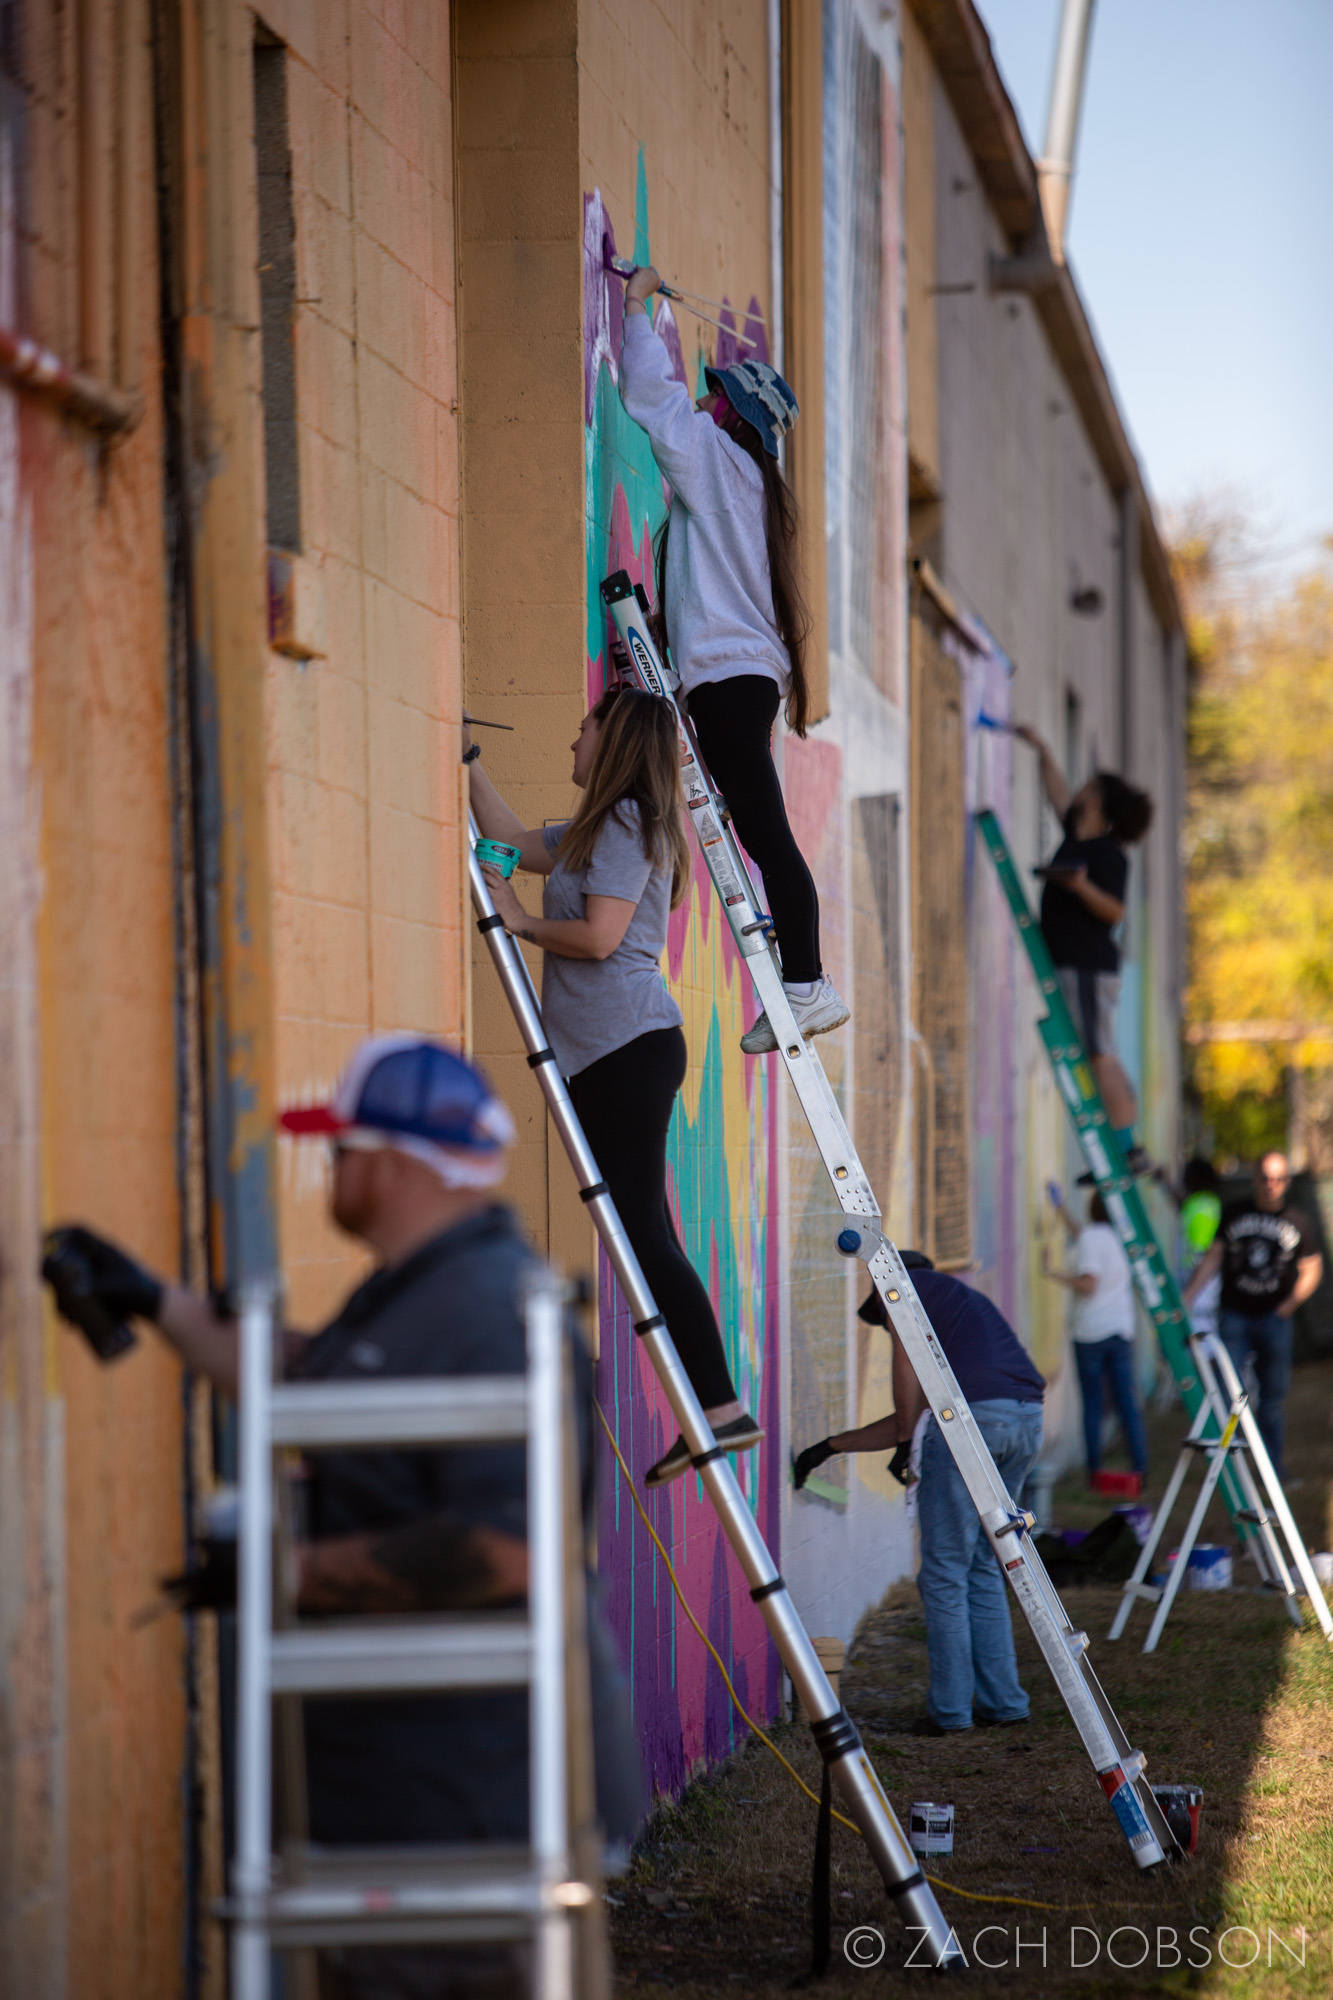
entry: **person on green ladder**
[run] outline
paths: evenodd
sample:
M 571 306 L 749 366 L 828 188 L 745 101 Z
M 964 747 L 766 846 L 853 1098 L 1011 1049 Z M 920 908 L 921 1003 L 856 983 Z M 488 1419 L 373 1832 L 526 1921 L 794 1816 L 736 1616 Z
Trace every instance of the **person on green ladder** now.
M 1145 837 L 1153 818 L 1153 800 L 1118 774 L 1101 770 L 1073 791 L 1042 736 L 1030 725 L 1018 723 L 1012 733 L 1038 751 L 1043 787 L 1065 835 L 1050 864 L 1038 871 L 1044 881 L 1040 923 L 1075 1025 L 1079 1032 L 1111 1124 L 1132 1174 L 1149 1173 L 1152 1161 L 1133 1135 L 1138 1113 L 1136 1093 L 1114 1047 L 1114 1018 L 1121 982 L 1119 948 L 1112 933 L 1124 916 L 1129 861 L 1124 849 Z

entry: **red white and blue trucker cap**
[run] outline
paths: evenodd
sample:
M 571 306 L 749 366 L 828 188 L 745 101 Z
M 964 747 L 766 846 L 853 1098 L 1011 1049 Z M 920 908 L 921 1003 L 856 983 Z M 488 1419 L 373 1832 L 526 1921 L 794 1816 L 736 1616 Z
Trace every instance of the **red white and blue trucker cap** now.
M 358 1045 L 330 1099 L 324 1104 L 292 1107 L 280 1113 L 280 1127 L 294 1136 L 336 1136 L 355 1133 L 382 1135 L 386 1142 L 415 1141 L 426 1146 L 483 1155 L 495 1155 L 511 1142 L 515 1131 L 509 1113 L 478 1069 L 441 1043 L 408 1032 L 372 1036 Z

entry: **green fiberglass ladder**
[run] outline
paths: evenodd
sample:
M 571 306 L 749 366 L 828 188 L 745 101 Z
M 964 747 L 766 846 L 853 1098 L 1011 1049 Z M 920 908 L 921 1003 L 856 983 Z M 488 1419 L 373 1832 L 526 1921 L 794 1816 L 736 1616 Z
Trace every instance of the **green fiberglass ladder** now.
M 1126 1164 L 1071 1017 L 1056 970 L 995 813 L 984 808 L 976 819 L 1048 1010 L 1038 1026 L 1090 1172 L 1128 1256 L 1136 1289 L 1156 1331 L 1191 1424 L 1189 1447 L 1206 1451 L 1220 1442 L 1232 1416 L 1232 1403 L 1217 1383 L 1215 1369 L 1192 1330 L 1182 1296 L 1159 1245 L 1137 1185 Z M 1265 1585 L 1282 1592 L 1294 1623 L 1302 1624 L 1292 1572 L 1299 1574 L 1323 1624 L 1328 1612 L 1298 1539 L 1280 1493 L 1265 1506 L 1251 1468 L 1252 1455 L 1232 1449 L 1215 1452 L 1215 1477 L 1239 1533 Z M 1136 1572 L 1135 1586 L 1145 1597 L 1155 1593 Z M 1288 1543 L 1292 1565 L 1285 1561 L 1276 1528 Z M 1265 1486 L 1277 1485 L 1269 1467 Z

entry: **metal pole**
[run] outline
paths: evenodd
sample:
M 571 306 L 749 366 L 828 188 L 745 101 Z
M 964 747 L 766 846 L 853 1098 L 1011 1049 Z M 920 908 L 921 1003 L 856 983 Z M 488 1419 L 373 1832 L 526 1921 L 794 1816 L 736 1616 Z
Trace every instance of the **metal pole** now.
M 239 1526 L 237 1620 L 237 1812 L 233 1886 L 239 1912 L 233 1939 L 233 2000 L 269 2000 L 270 1953 L 265 1906 L 271 1879 L 271 1714 L 269 1686 L 272 1604 L 272 1459 L 270 1409 L 273 1375 L 273 1316 L 277 1287 L 271 1279 L 248 1280 L 242 1292 L 240 1331 L 239 1460 L 241 1502 Z
M 1038 166 L 1040 196 L 1051 252 L 1058 261 L 1062 257 L 1094 0 L 1064 0 L 1061 20 L 1043 156 Z
M 572 1941 L 568 1908 L 557 1901 L 557 1892 L 570 1874 L 566 1752 L 566 1706 L 564 1634 L 565 1576 L 561 1288 L 551 1272 L 544 1270 L 531 1282 L 525 1306 L 529 1382 L 528 1491 L 529 1598 L 534 1670 L 530 1687 L 530 1789 L 531 1845 L 541 1893 L 534 1985 L 535 2000 L 572 2000 Z
M 946 1966 L 964 1957 L 878 1781 L 855 1728 L 838 1702 L 722 1449 L 718 1447 L 601 1176 L 546 1038 L 537 996 L 521 954 L 497 915 L 473 848 L 469 855 L 469 879 L 476 916 L 557 1130 L 573 1166 L 583 1198 L 629 1305 L 636 1333 L 644 1345 L 712 1503 L 794 1685 L 834 1783 L 859 1828 L 907 1928 L 923 1932 L 927 1940 L 921 1961 Z

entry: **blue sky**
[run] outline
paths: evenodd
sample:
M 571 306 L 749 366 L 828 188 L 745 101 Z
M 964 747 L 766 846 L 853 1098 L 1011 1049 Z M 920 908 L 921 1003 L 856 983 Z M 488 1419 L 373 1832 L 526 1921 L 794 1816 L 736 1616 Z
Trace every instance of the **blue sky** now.
M 1101 0 L 1095 9 L 1067 246 L 1151 491 L 1166 506 L 1210 485 L 1228 487 L 1251 504 L 1271 536 L 1271 554 L 1283 567 L 1309 557 L 1333 528 L 1333 0 Z M 1041 153 L 1061 0 L 977 0 L 1034 157 Z

